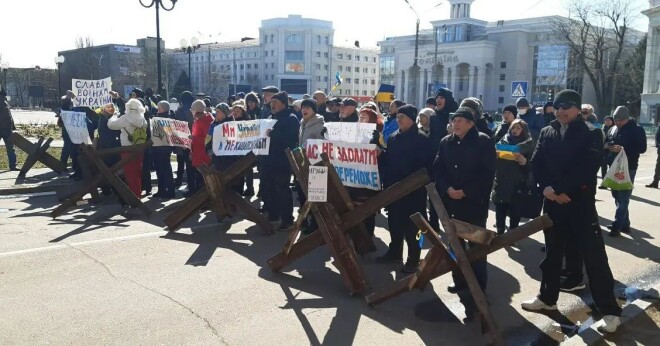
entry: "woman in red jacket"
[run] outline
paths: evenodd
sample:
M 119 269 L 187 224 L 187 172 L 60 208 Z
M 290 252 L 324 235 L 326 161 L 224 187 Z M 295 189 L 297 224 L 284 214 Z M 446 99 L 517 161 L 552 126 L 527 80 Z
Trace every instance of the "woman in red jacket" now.
M 205 140 L 209 131 L 210 126 L 213 121 L 212 117 L 206 110 L 205 102 L 201 100 L 196 100 L 191 107 L 191 112 L 193 115 L 194 121 L 192 127 L 192 136 L 191 157 L 192 165 L 196 168 L 204 164 L 209 165 L 211 164 L 211 160 L 205 149 Z M 194 177 L 191 181 L 194 185 L 188 187 L 188 192 L 183 196 L 187 197 L 191 196 L 202 188 L 203 184 L 203 178 L 200 172 L 196 169 L 193 170 Z

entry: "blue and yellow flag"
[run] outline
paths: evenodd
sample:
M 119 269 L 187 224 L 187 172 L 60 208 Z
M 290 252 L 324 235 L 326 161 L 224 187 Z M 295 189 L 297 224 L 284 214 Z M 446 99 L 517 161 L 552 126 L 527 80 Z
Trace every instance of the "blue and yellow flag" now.
M 518 145 L 497 144 L 496 145 L 497 157 L 502 159 L 509 160 L 515 160 L 515 154 L 520 152 Z
M 376 95 L 375 100 L 377 102 L 390 102 L 394 100 L 395 99 L 394 94 L 395 86 L 386 84 L 381 84 Z
M 331 91 L 333 91 L 337 89 L 339 85 L 341 85 L 343 81 L 339 72 L 336 72 L 335 78 L 336 80 L 336 82 L 332 88 Z

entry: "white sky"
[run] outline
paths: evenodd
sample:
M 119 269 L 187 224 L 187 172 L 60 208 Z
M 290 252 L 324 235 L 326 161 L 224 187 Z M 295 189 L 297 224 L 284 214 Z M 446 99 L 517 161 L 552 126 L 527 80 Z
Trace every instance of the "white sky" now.
M 297 14 L 307 17 L 332 21 L 335 29 L 335 44 L 359 40 L 362 47 L 376 47 L 376 42 L 390 36 L 415 34 L 415 15 L 403 0 L 334 0 L 330 1 L 298 0 L 179 0 L 173 12 L 161 11 L 161 37 L 165 40 L 167 48 L 177 48 L 181 39 L 197 36 L 202 43 L 237 40 L 244 36 L 257 37 L 261 20 Z M 112 43 L 135 45 L 136 39 L 156 35 L 155 22 L 155 10 L 143 8 L 137 0 L 2 0 L 0 19 L 0 53 L 4 62 L 8 62 L 11 67 L 29 67 L 37 65 L 44 67 L 55 67 L 54 59 L 59 51 L 75 48 L 76 36 L 91 37 L 96 45 Z M 472 18 L 490 21 L 504 20 L 551 15 L 567 15 L 566 11 L 558 4 L 568 0 L 476 0 L 472 7 Z M 429 21 L 449 18 L 449 8 L 447 0 L 408 0 L 421 15 L 422 29 L 431 27 Z M 647 31 L 648 19 L 641 13 L 634 28 Z M 631 0 L 642 10 L 648 8 L 648 0 Z M 440 2 L 444 3 L 435 9 L 429 10 Z M 169 5 L 171 0 L 162 0 Z

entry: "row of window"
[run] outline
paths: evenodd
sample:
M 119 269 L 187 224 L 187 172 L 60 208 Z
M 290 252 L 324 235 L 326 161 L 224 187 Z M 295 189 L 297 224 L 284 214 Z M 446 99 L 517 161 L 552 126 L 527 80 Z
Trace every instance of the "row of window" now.
M 337 59 L 343 60 L 344 58 L 344 54 L 342 53 L 338 53 L 337 55 Z M 353 58 L 352 54 L 345 54 L 346 60 L 352 60 Z M 362 58 L 363 60 L 361 61 L 367 62 L 369 61 L 369 57 L 367 56 L 363 56 Z M 355 61 L 360 61 L 361 56 L 359 55 L 355 55 Z M 372 62 L 377 62 L 377 58 L 376 57 L 372 57 Z
M 350 89 L 338 89 L 337 92 L 338 95 L 352 95 L 353 93 L 354 92 Z M 369 96 L 368 95 L 369 91 L 367 90 L 355 90 L 355 95 Z
M 339 72 L 343 72 L 345 70 L 347 72 L 352 72 L 352 68 L 351 66 L 347 66 L 344 70 L 344 66 L 338 65 L 338 70 Z M 368 73 L 369 69 L 365 67 L 361 69 L 363 73 Z M 356 74 L 360 72 L 360 68 L 356 66 L 355 70 Z M 375 74 L 376 72 L 376 68 L 372 68 L 372 73 Z
M 286 39 L 286 43 L 291 44 L 302 44 L 304 41 L 304 35 L 302 34 L 295 33 L 287 35 Z M 330 40 L 329 36 L 316 35 L 316 40 L 319 45 L 323 42 L 327 45 L 330 45 Z M 275 37 L 274 33 L 269 35 L 265 35 L 263 39 L 264 43 L 275 43 Z

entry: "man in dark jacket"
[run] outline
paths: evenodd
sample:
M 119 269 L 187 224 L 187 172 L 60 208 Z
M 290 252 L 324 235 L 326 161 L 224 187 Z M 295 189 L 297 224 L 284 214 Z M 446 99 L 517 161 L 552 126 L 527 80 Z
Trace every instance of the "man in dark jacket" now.
M 555 110 L 553 106 L 553 102 L 550 101 L 545 104 L 543 108 L 543 112 L 544 126 L 548 126 L 555 118 L 554 112 Z
M 553 226 L 544 232 L 546 247 L 546 256 L 541 264 L 542 276 L 540 295 L 521 304 L 524 309 L 534 311 L 555 310 L 560 288 L 560 280 L 565 241 L 571 241 L 577 243 L 585 264 L 595 305 L 604 317 L 598 328 L 600 331 L 613 332 L 617 328 L 621 311 L 613 292 L 614 280 L 609 267 L 601 232 L 591 226 L 595 211 L 595 195 L 591 192 L 595 189 L 593 177 L 596 173 L 602 157 L 602 149 L 594 142 L 594 137 L 580 116 L 581 96 L 573 90 L 564 90 L 556 94 L 554 105 L 557 119 L 542 130 L 532 161 L 532 167 L 540 189 L 545 197 L 544 210 L 553 221 Z
M 350 98 L 344 98 L 340 105 L 340 113 L 339 118 L 340 116 L 339 122 L 359 122 L 359 116 L 357 112 L 357 103 L 354 99 Z
M 488 137 L 493 138 L 493 132 L 488 125 L 487 120 L 483 116 L 483 106 L 482 101 L 474 97 L 470 97 L 465 99 L 461 102 L 460 107 L 465 107 L 469 108 L 474 116 L 475 120 L 475 126 L 478 131 L 487 135 Z
M 270 105 L 270 102 L 273 95 L 279 92 L 278 88 L 274 86 L 269 86 L 262 88 L 263 104 L 261 110 L 260 119 L 266 119 L 270 117 L 272 113 Z M 233 103 L 227 103 L 231 106 Z
M 538 140 L 541 130 L 545 125 L 544 120 L 541 116 L 537 114 L 535 110 L 530 107 L 529 101 L 526 98 L 522 97 L 517 99 L 516 103 L 518 118 L 524 120 L 527 124 L 531 135 L 534 141 Z
M 294 149 L 298 144 L 298 139 L 300 124 L 293 111 L 288 106 L 288 94 L 283 91 L 273 95 L 270 101 L 273 119 L 278 121 L 268 133 L 270 140 L 269 154 L 263 158 L 264 174 L 262 178 L 264 180 L 265 198 L 264 204 L 271 222 L 276 222 L 281 219 L 278 230 L 287 232 L 293 224 L 293 199 L 290 187 L 291 177 L 291 168 L 285 153 L 286 148 Z
M 152 147 L 153 162 L 156 173 L 158 190 L 152 197 L 169 199 L 175 197 L 175 188 L 170 158 L 174 148 L 175 147 L 169 146 Z M 155 117 L 169 119 L 175 119 L 175 113 L 170 110 L 170 103 L 166 101 L 159 101 L 157 105 L 157 112 Z
M 8 158 L 9 166 L 9 170 L 14 171 L 18 171 L 16 166 L 17 162 L 15 151 L 12 143 L 9 142 L 8 139 L 16 128 L 13 119 L 10 109 L 9 105 L 6 100 L 6 93 L 4 89 L 0 91 L 0 137 L 4 142 L 6 149 Z
M 446 88 L 440 88 L 436 94 L 436 114 L 430 117 L 430 135 L 431 141 L 437 145 L 447 134 L 447 126 L 449 123 L 450 113 L 455 112 L 458 108 L 458 104 L 454 99 L 452 91 Z
M 405 105 L 398 108 L 396 114 L 399 130 L 390 137 L 386 150 L 382 151 L 379 157 L 380 170 L 384 188 L 391 186 L 422 168 L 426 168 L 430 172 L 433 156 L 431 143 L 428 137 L 415 126 L 418 113 L 417 109 L 411 105 Z M 411 215 L 419 212 L 424 215 L 426 210 L 426 193 L 424 188 L 420 188 L 388 206 L 388 226 L 391 236 L 391 242 L 386 254 L 375 260 L 380 263 L 398 263 L 402 262 L 403 242 L 405 237 L 408 249 L 408 257 L 402 271 L 406 273 L 414 273 L 417 269 L 419 262 L 421 249 L 416 238 L 417 228 L 410 219 Z
M 653 188 L 657 189 L 658 188 L 658 184 L 660 180 L 660 124 L 659 122 L 658 127 L 655 136 L 655 145 L 657 149 L 657 156 L 655 169 L 655 173 L 653 179 L 653 181 L 649 184 L 645 186 L 649 188 Z
M 624 150 L 628 160 L 628 168 L 631 181 L 634 184 L 637 169 L 640 155 L 646 152 L 647 148 L 647 143 L 645 131 L 641 127 L 637 125 L 635 121 L 629 117 L 629 111 L 627 107 L 623 106 L 618 106 L 613 115 L 617 129 L 614 135 L 612 143 L 606 143 L 610 152 L 608 162 L 611 166 L 615 158 L 621 150 Z M 628 190 L 614 191 L 613 189 L 612 194 L 616 203 L 615 219 L 611 227 L 610 236 L 615 237 L 621 233 L 619 232 L 630 233 L 630 223 L 628 207 L 633 190 Z
M 486 227 L 490 196 L 495 174 L 496 164 L 496 157 L 495 144 L 491 138 L 476 129 L 474 115 L 470 108 L 462 107 L 454 112 L 451 119 L 454 133 L 441 140 L 433 168 L 436 186 L 450 217 L 481 227 Z M 471 264 L 480 286 L 485 291 L 487 284 L 487 263 L 485 258 Z M 448 287 L 449 292 L 455 293 L 468 287 L 459 271 L 452 271 L 454 285 Z
M 338 122 L 340 118 L 339 119 L 340 110 L 341 98 L 337 97 L 333 97 L 335 98 L 328 99 L 326 103 L 326 111 L 325 115 L 323 115 L 325 123 L 332 122 Z

